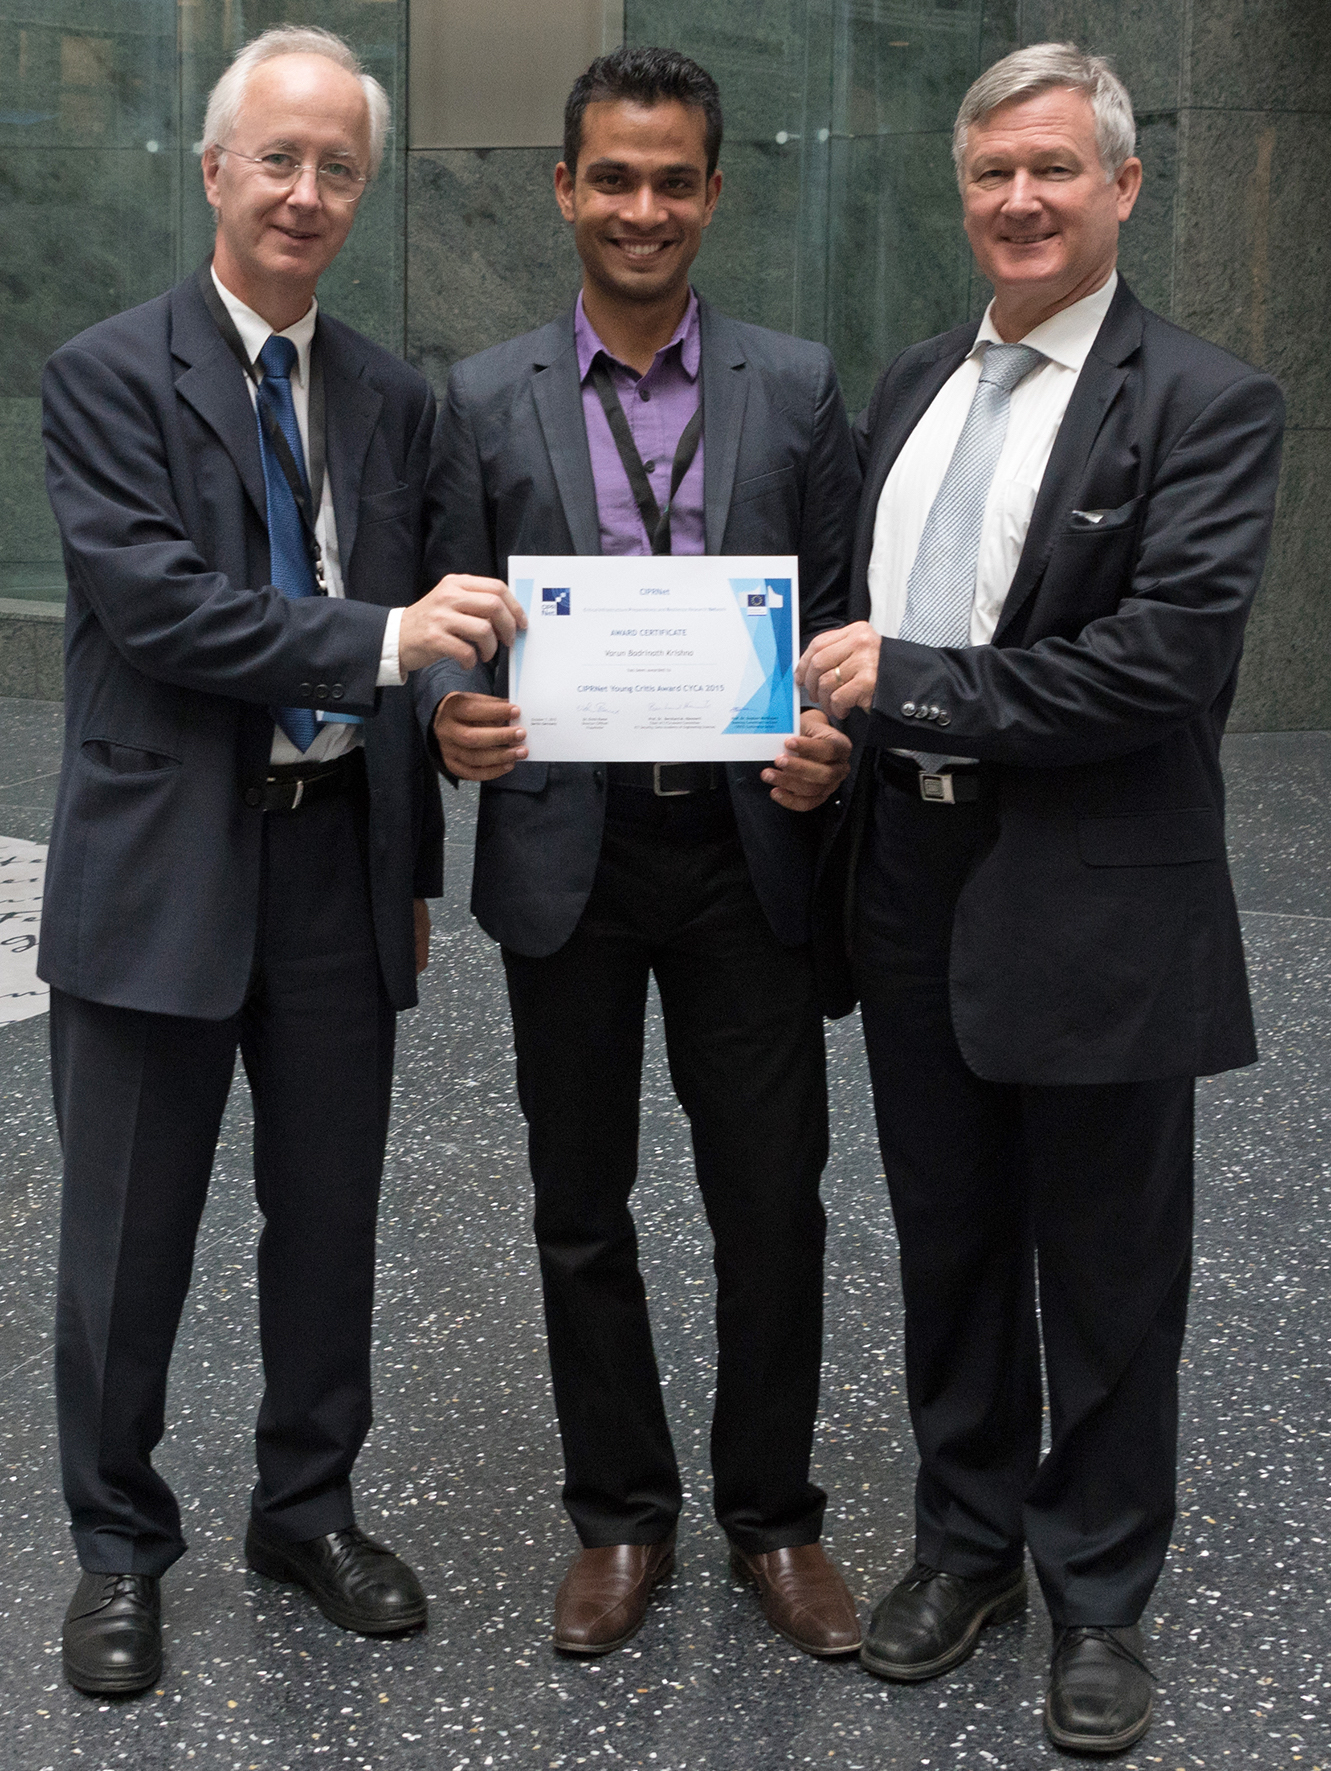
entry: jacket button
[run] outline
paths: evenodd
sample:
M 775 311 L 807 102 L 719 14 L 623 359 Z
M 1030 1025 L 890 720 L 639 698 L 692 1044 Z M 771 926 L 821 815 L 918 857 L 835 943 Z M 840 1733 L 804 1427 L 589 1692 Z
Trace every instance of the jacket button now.
M 945 710 L 939 710 L 937 723 L 941 726 L 945 727 L 951 724 L 950 714 Z
M 334 700 L 339 700 L 343 698 L 344 694 L 344 689 L 342 684 L 338 683 L 332 686 L 331 695 Z
M 929 717 L 929 710 L 927 705 L 921 704 L 915 709 L 915 718 L 921 720 L 927 720 Z
M 304 682 L 299 685 L 299 693 L 303 696 L 308 696 L 313 692 L 311 683 Z
M 315 690 L 315 695 L 317 699 L 326 700 L 329 692 L 327 684 L 319 683 Z
M 908 701 L 902 704 L 901 712 L 904 717 L 909 718 L 913 717 L 916 712 L 916 705 L 912 701 Z
M 244 790 L 243 798 L 246 805 L 252 808 L 258 808 L 262 802 L 262 791 L 256 786 L 251 786 Z
M 940 709 L 935 705 L 931 705 L 927 708 L 926 717 L 931 721 L 937 721 L 940 715 Z

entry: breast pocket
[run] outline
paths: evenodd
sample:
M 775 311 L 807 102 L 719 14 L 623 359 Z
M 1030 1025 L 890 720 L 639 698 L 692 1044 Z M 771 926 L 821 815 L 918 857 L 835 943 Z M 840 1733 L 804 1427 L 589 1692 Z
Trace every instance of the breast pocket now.
M 778 469 L 734 483 L 731 498 L 731 507 L 775 493 L 785 493 L 795 487 L 796 478 L 794 465 L 788 465 Z
M 360 496 L 360 524 L 362 528 L 374 523 L 412 516 L 418 501 L 417 489 L 407 483 L 377 493 Z
M 1121 536 L 1135 527 L 1142 510 L 1143 498 L 1138 496 L 1117 507 L 1110 509 L 1075 509 L 1071 512 L 1066 532 L 1071 535 L 1090 537 Z

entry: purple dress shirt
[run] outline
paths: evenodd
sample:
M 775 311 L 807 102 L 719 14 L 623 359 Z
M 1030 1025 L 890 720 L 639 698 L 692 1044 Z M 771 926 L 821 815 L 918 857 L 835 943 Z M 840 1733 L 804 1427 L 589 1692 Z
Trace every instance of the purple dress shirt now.
M 663 508 L 669 496 L 671 473 L 678 439 L 699 405 L 701 344 L 697 297 L 691 290 L 687 310 L 670 342 L 657 352 L 651 367 L 642 376 L 609 354 L 585 314 L 580 292 L 575 307 L 575 336 L 585 422 L 597 500 L 602 554 L 610 556 L 645 555 L 651 552 L 647 532 L 589 371 L 599 352 L 607 363 L 659 508 Z M 671 551 L 681 556 L 705 553 L 703 445 L 702 440 L 679 488 L 671 515 Z

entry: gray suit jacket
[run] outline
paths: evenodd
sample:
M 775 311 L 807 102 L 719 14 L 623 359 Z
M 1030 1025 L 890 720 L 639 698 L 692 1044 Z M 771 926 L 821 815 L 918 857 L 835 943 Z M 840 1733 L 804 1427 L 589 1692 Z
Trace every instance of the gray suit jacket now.
M 844 621 L 859 473 L 833 364 L 825 347 L 729 319 L 701 301 L 706 549 L 713 554 L 797 554 L 800 562 L 801 634 L 806 638 Z M 571 310 L 546 326 L 456 365 L 435 435 L 439 521 L 429 551 L 431 569 L 507 577 L 510 554 L 600 554 L 598 512 L 581 399 Z M 600 850 L 605 807 L 605 769 L 597 764 L 527 762 L 482 789 L 471 907 L 488 934 L 520 953 L 537 957 L 554 952 L 571 936 L 591 889 Z M 773 802 L 756 764 L 728 764 L 727 774 L 739 831 L 758 898 L 778 939 L 795 946 L 809 939 L 809 903 L 822 817 L 788 812 Z M 438 702 L 451 690 L 506 693 L 508 657 L 470 673 L 446 661 L 418 675 L 418 710 L 426 731 Z
M 49 493 L 62 535 L 67 576 L 65 751 L 54 818 L 39 957 L 39 975 L 65 992 L 104 1004 L 216 1020 L 239 1010 L 251 973 L 259 903 L 262 817 L 245 796 L 267 773 L 274 705 L 331 705 L 362 714 L 370 796 L 370 878 L 379 959 L 389 996 L 398 1009 L 416 1001 L 411 899 L 441 890 L 442 830 L 437 782 L 427 765 L 408 688 L 375 688 L 387 608 L 420 595 L 433 395 L 418 373 L 349 328 L 322 314 L 317 325 L 327 401 L 327 457 L 347 598 L 291 600 L 270 586 L 264 484 L 255 416 L 245 381 L 191 276 L 168 294 L 98 324 L 61 348 L 46 367 L 43 398 Z

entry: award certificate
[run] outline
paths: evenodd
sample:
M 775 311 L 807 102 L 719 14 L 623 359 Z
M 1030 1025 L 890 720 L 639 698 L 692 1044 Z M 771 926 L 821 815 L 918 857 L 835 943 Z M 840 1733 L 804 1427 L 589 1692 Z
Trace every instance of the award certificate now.
M 517 637 L 510 665 L 510 697 L 519 707 L 532 761 L 644 762 L 771 760 L 800 728 L 794 666 L 798 656 L 798 562 L 794 556 L 649 556 L 511 556 L 510 588 L 528 616 L 528 628 Z

